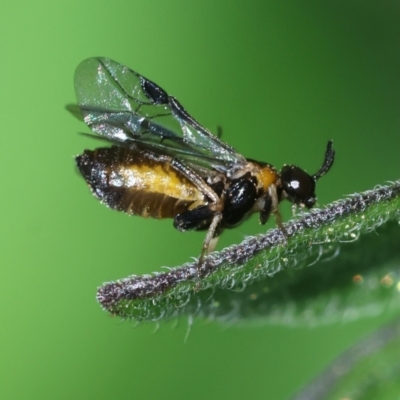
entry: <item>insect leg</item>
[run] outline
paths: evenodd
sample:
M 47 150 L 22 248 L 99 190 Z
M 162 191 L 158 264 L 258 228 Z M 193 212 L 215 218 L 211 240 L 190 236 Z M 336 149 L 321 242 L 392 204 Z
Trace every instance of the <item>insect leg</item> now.
M 218 243 L 220 235 L 219 237 L 217 233 L 216 233 L 214 237 L 211 240 L 209 244 L 207 252 L 208 254 L 214 251 Z M 217 228 L 218 230 L 218 227 Z
M 212 221 L 209 227 L 205 238 L 203 244 L 201 253 L 198 262 L 197 267 L 199 278 L 201 275 L 201 269 L 205 255 L 214 250 L 218 240 L 216 234 L 217 230 L 222 219 L 222 213 L 215 213 Z
M 207 229 L 207 233 L 203 243 L 202 250 L 199 258 L 197 267 L 199 277 L 201 274 L 201 268 L 205 256 L 214 250 L 218 241 L 218 237 L 221 232 L 220 225 L 222 218 L 222 212 L 215 212 L 206 205 L 185 212 L 177 215 L 174 220 L 174 227 L 181 231 L 192 230 L 198 230 Z
M 181 213 L 176 215 L 174 219 L 174 227 L 180 231 L 197 230 L 208 229 L 214 217 L 215 212 L 207 205 L 204 205 Z
M 260 214 L 259 219 L 261 224 L 263 225 L 267 222 L 272 210 L 272 199 L 270 194 L 268 192 L 265 196 L 265 201 L 263 209 L 260 212 Z
M 221 211 L 223 207 L 222 202 L 220 198 L 209 185 L 206 184 L 203 179 L 186 165 L 182 163 L 177 159 L 173 159 L 171 163 L 172 166 L 193 182 L 200 191 L 211 200 L 211 204 L 201 207 L 197 212 L 197 213 L 212 219 L 203 243 L 202 249 L 197 266 L 199 277 L 201 274 L 201 269 L 205 255 L 217 245 L 213 240 L 219 234 L 218 229 L 223 216 Z M 189 222 L 187 217 L 193 217 L 196 213 L 196 209 L 184 214 L 186 214 L 186 223 Z M 176 218 L 174 223 L 178 222 Z
M 276 224 L 278 226 L 285 238 L 287 238 L 288 235 L 286 230 L 284 226 L 283 227 L 282 217 L 279 210 L 279 200 L 277 192 L 276 187 L 275 185 L 271 185 L 269 188 L 268 192 L 271 199 L 272 204 L 271 211 L 274 215 Z
M 173 159 L 171 163 L 172 167 L 176 169 L 191 181 L 204 195 L 208 197 L 215 206 L 213 208 L 214 211 L 220 211 L 222 208 L 220 199 L 217 194 L 213 191 L 211 187 L 205 183 L 203 179 L 190 168 L 186 165 L 182 163 L 177 159 Z

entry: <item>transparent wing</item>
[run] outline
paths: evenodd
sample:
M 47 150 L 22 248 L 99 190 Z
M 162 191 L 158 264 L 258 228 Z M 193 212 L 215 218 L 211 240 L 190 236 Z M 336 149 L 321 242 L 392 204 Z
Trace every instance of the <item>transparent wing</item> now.
M 233 164 L 237 165 L 246 163 L 245 158 L 202 126 L 187 113 L 178 100 L 168 94 L 159 86 L 130 69 L 116 62 L 106 58 L 90 58 L 82 62 L 77 68 L 75 74 L 75 89 L 78 102 L 86 123 L 97 134 L 111 141 L 129 144 L 135 143 L 142 147 L 158 153 L 175 156 L 195 164 L 219 169 L 228 167 Z

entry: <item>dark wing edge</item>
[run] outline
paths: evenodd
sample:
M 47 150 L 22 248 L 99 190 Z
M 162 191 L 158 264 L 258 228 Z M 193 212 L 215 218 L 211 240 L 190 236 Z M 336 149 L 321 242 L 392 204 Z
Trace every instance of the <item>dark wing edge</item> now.
M 112 142 L 131 144 L 159 153 L 177 157 L 195 164 L 212 167 L 217 169 L 226 168 L 233 164 L 243 164 L 247 161 L 230 146 L 222 141 L 198 123 L 183 107 L 177 99 L 168 95 L 161 87 L 132 70 L 110 59 L 97 57 L 84 60 L 77 68 L 75 74 L 75 90 L 79 106 L 83 114 L 85 122 L 94 132 Z

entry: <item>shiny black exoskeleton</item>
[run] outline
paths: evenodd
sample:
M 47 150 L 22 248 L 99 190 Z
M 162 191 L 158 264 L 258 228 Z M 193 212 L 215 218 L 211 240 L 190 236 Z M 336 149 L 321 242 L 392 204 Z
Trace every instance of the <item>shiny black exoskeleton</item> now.
M 311 175 L 295 165 L 286 165 L 276 175 L 278 179 L 270 186 L 274 190 L 262 192 L 257 188 L 257 180 L 250 174 L 246 174 L 238 179 L 230 181 L 223 191 L 220 185 L 212 188 L 223 201 L 220 223 L 216 229 L 214 236 L 218 236 L 224 228 L 233 228 L 242 222 L 254 211 L 260 211 L 260 223 L 265 225 L 271 213 L 280 214 L 276 206 L 285 199 L 296 205 L 310 209 L 316 204 L 316 181 L 330 169 L 333 164 L 335 153 L 329 140 L 323 165 L 316 174 Z M 195 209 L 177 215 L 174 220 L 174 227 L 182 231 L 191 230 L 201 230 L 208 229 L 215 214 L 214 210 L 205 204 Z M 249 162 L 256 163 L 266 170 L 272 167 L 268 164 L 250 160 Z M 261 197 L 263 201 L 258 210 L 254 209 Z M 281 219 L 278 215 L 278 224 Z

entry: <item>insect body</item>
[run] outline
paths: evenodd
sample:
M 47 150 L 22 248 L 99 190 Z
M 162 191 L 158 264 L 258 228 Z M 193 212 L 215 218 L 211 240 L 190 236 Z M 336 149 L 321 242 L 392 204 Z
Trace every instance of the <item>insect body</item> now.
M 87 125 L 100 137 L 115 144 L 109 147 L 85 150 L 83 154 L 76 157 L 78 168 L 94 194 L 103 203 L 111 208 L 131 214 L 156 218 L 173 218 L 175 228 L 182 231 L 191 230 L 207 230 L 199 262 L 199 273 L 204 255 L 210 250 L 214 238 L 218 237 L 225 228 L 234 228 L 254 212 L 259 212 L 261 224 L 265 224 L 272 213 L 275 217 L 278 225 L 282 228 L 278 205 L 284 198 L 296 205 L 312 208 L 316 201 L 315 188 L 317 180 L 331 168 L 335 154 L 330 140 L 328 143 L 323 164 L 316 174 L 310 175 L 295 165 L 284 166 L 279 173 L 271 164 L 247 159 L 202 126 L 188 114 L 176 98 L 170 96 L 156 84 L 124 66 L 106 58 L 92 58 L 84 61 L 78 66 L 75 75 L 75 88 L 79 105 Z

